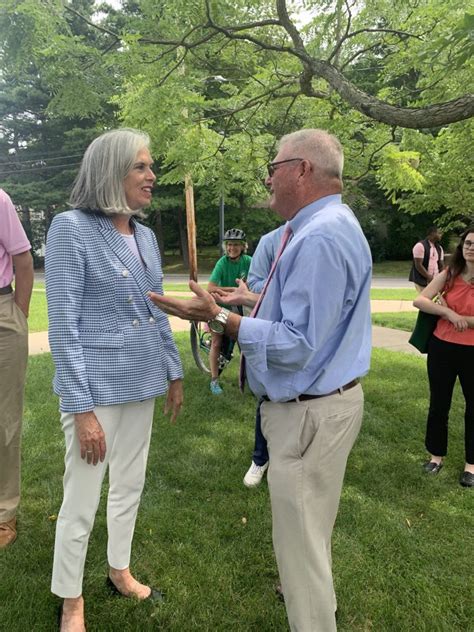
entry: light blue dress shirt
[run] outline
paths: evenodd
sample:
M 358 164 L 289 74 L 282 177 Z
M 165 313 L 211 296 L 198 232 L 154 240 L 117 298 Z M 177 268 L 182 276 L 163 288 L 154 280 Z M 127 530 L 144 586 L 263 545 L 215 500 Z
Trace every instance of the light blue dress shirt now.
M 372 262 L 370 250 L 357 219 L 349 207 L 342 203 L 340 195 L 329 195 L 301 209 L 289 222 L 294 234 L 279 261 L 256 318 L 244 317 L 241 321 L 238 340 L 246 361 L 247 378 L 251 389 L 257 397 L 268 396 L 271 401 L 286 401 L 303 394 L 326 394 L 367 373 L 370 367 L 371 337 L 370 292 Z
M 262 236 L 252 257 L 247 282 L 249 289 L 253 292 L 260 293 L 262 290 L 269 273 L 279 247 L 280 242 L 283 235 L 285 224 Z

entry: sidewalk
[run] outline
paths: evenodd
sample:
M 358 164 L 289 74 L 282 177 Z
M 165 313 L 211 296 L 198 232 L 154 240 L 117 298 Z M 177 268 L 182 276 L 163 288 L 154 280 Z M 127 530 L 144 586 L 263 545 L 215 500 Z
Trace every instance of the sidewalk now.
M 372 331 L 372 336 L 373 346 L 394 351 L 400 351 L 420 355 L 417 349 L 408 344 L 409 332 L 377 326 L 373 326 Z M 371 302 L 372 312 L 387 312 L 410 311 L 418 311 L 412 305 L 410 301 L 386 301 L 376 300 Z M 29 335 L 29 351 L 30 355 L 34 355 L 49 352 L 49 348 L 47 332 L 38 332 Z M 171 326 L 173 332 L 189 331 L 190 326 L 188 322 L 175 317 L 169 317 Z

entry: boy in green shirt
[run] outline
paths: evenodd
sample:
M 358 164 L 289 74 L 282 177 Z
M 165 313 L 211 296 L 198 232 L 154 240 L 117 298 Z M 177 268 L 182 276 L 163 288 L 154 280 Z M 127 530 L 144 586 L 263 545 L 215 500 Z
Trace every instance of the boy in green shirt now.
M 224 241 L 226 254 L 217 261 L 211 274 L 207 289 L 211 293 L 215 292 L 217 288 L 232 292 L 237 286 L 236 279 L 241 279 L 245 281 L 248 275 L 251 260 L 250 256 L 245 254 L 247 247 L 245 232 L 237 228 L 227 230 L 224 236 Z M 212 332 L 211 339 L 210 359 L 211 377 L 210 390 L 215 396 L 223 393 L 222 389 L 218 381 L 218 360 L 222 343 L 223 335 Z M 233 311 L 237 308 L 223 304 L 222 305 Z

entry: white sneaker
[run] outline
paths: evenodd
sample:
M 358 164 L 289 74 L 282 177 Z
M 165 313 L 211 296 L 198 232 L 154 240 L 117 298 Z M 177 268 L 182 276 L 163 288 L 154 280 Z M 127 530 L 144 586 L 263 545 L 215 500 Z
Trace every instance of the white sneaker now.
M 261 482 L 265 472 L 267 469 L 269 464 L 268 462 L 261 466 L 257 465 L 252 461 L 251 465 L 245 476 L 243 480 L 244 485 L 249 488 L 258 486 Z

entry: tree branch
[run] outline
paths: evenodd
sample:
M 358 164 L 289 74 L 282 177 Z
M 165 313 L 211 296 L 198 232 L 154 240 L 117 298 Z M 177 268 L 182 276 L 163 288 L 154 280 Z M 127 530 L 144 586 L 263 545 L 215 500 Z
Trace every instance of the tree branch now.
M 285 0 L 275 0 L 279 20 L 266 20 L 235 26 L 221 26 L 216 23 L 211 14 L 209 0 L 205 0 L 208 23 L 198 28 L 210 28 L 210 33 L 193 42 L 186 41 L 195 29 L 188 32 L 181 41 L 157 40 L 148 42 L 170 46 L 180 45 L 189 48 L 194 48 L 220 34 L 231 40 L 240 40 L 248 42 L 264 50 L 269 50 L 292 55 L 299 59 L 303 67 L 300 77 L 300 94 L 317 98 L 327 98 L 329 94 L 319 91 L 313 91 L 312 80 L 316 78 L 324 79 L 335 92 L 353 108 L 371 119 L 393 126 L 416 129 L 439 127 L 470 118 L 474 115 L 474 94 L 466 94 L 446 102 L 422 107 L 411 108 L 392 105 L 364 92 L 351 82 L 330 61 L 314 58 L 307 52 L 299 32 L 289 17 Z M 291 38 L 293 46 L 278 45 L 253 36 L 247 32 L 253 28 L 277 25 L 282 27 Z M 339 48 L 344 40 L 364 32 L 379 32 L 395 34 L 401 37 L 414 37 L 422 40 L 420 36 L 398 30 L 381 28 L 382 29 L 361 29 L 347 34 L 340 39 Z M 253 107 L 265 94 L 248 102 L 247 107 Z M 337 50 L 330 54 L 332 58 Z
M 401 39 L 414 38 L 423 41 L 423 37 L 409 32 L 392 29 L 382 28 L 367 28 L 365 29 L 359 29 L 348 34 L 345 38 L 346 39 L 353 37 L 362 33 L 374 33 L 378 32 L 398 35 Z
M 343 36 L 337 41 L 333 51 L 327 60 L 330 61 L 333 59 L 336 59 L 336 65 L 338 65 L 337 60 L 338 55 L 341 49 L 343 42 L 347 39 L 349 34 L 352 21 L 352 15 L 349 4 L 348 4 L 347 0 L 345 0 L 346 10 L 347 8 L 348 17 L 345 32 Z
M 431 128 L 440 127 L 455 122 L 467 119 L 474 116 L 474 95 L 467 94 L 447 102 L 416 108 L 398 107 L 387 103 L 377 98 L 364 93 L 348 80 L 330 63 L 318 60 L 312 60 L 312 66 L 314 74 L 326 80 L 337 93 L 355 109 L 372 119 L 391 125 L 415 129 Z
M 302 92 L 295 92 L 279 94 L 276 92 L 281 88 L 294 84 L 295 80 L 281 81 L 280 84 L 246 101 L 243 105 L 233 109 L 224 110 L 218 113 L 199 120 L 206 120 L 234 115 L 239 112 L 259 105 L 265 98 L 270 96 L 273 98 L 283 98 L 299 96 Z M 324 94 L 324 98 L 328 95 Z
M 102 32 L 114 37 L 116 41 L 121 41 L 121 37 L 116 33 L 102 26 L 91 21 L 84 16 L 76 10 L 71 7 L 67 5 L 64 5 L 65 10 L 71 13 L 86 23 L 91 27 Z
M 276 25 L 277 26 L 281 26 L 280 20 L 272 19 L 267 19 L 254 22 L 239 24 L 238 26 L 226 27 L 231 31 L 236 31 L 246 30 L 268 26 Z M 208 21 L 208 25 L 216 26 L 212 17 L 210 7 L 209 0 L 205 0 L 206 12 L 207 17 Z
M 383 148 L 390 144 L 394 142 L 394 130 L 392 127 L 392 138 L 385 142 L 371 153 L 367 164 L 367 168 L 365 172 L 358 176 L 350 178 L 348 179 L 352 182 L 357 183 L 369 174 L 372 169 L 373 171 L 373 160 L 376 154 L 380 152 Z

